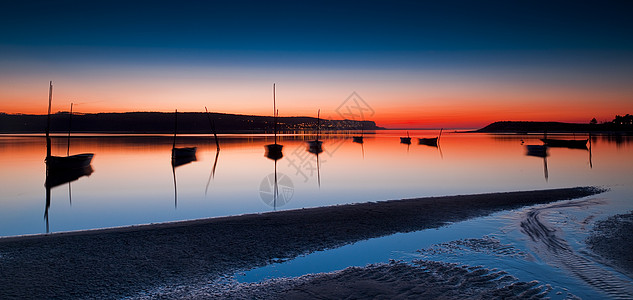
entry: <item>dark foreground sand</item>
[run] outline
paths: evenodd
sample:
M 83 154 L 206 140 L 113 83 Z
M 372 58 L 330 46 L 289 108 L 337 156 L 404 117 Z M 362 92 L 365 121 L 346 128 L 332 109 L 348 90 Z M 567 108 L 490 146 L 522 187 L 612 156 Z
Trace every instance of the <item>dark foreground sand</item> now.
M 411 264 L 393 261 L 389 263 L 369 265 L 364 267 L 350 267 L 340 271 L 329 273 L 303 276 L 296 278 L 285 278 L 269 280 L 258 283 L 236 283 L 218 287 L 216 284 L 202 287 L 195 291 L 177 290 L 167 293 L 166 297 L 193 299 L 358 299 L 528 299 L 542 299 L 547 297 L 547 293 L 551 291 L 551 287 L 535 282 L 522 282 L 502 271 L 430 261 L 416 261 Z
M 410 199 L 306 209 L 133 227 L 0 239 L 0 299 L 22 299 L 117 298 L 142 295 L 146 291 L 153 291 L 156 286 L 177 286 L 205 282 L 237 270 L 265 265 L 281 258 L 289 258 L 324 249 L 337 247 L 358 241 L 397 233 L 439 227 L 445 224 L 524 206 L 582 197 L 602 192 L 601 188 L 580 187 L 563 189 Z
M 614 268 L 621 270 L 631 276 L 633 276 L 633 211 L 626 214 L 616 215 L 602 221 L 597 222 L 590 236 L 586 241 L 592 251 L 608 260 L 612 264 Z

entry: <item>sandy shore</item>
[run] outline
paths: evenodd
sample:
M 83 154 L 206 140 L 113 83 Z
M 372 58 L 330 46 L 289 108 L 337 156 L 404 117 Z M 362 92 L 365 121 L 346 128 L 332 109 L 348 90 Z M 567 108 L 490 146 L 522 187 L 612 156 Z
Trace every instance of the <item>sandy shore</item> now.
M 209 280 L 239 270 L 265 265 L 280 258 L 289 258 L 324 249 L 337 247 L 358 241 L 397 233 L 439 227 L 445 224 L 485 215 L 495 212 L 530 205 L 582 197 L 600 193 L 601 189 L 590 187 L 534 191 L 422 198 L 316 208 L 142 226 L 0 239 L 0 299 L 20 299 L 117 298 L 140 295 L 161 285 L 174 286 Z
M 633 212 L 612 216 L 605 220 L 597 222 L 590 236 L 586 241 L 592 251 L 608 260 L 613 267 L 622 271 L 633 277 Z

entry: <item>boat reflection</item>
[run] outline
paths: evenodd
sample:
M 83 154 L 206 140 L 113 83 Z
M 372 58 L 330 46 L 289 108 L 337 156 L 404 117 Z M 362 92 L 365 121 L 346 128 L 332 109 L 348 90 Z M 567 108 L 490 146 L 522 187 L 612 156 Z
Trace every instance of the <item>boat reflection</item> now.
M 174 186 L 174 207 L 176 210 L 177 206 L 177 184 L 176 173 L 175 169 L 180 166 L 182 166 L 188 164 L 192 162 L 197 161 L 195 154 L 193 156 L 181 157 L 173 157 L 171 161 L 173 178 Z
M 364 142 L 362 136 L 360 139 L 356 139 L 359 137 L 353 137 L 353 142 L 356 143 L 360 144 L 361 146 L 362 157 L 364 160 L 365 156 L 364 147 Z
M 310 145 L 307 151 L 310 153 L 314 154 L 316 157 L 317 174 L 317 178 L 319 189 L 321 186 L 320 175 L 320 171 L 319 154 L 323 152 L 321 145 Z
M 219 144 L 218 146 L 215 157 L 213 166 L 212 167 L 211 172 L 209 176 L 208 181 L 205 188 L 205 197 L 207 196 L 208 190 L 209 184 L 210 186 L 211 179 L 215 177 L 216 170 L 218 162 L 219 154 L 220 153 L 219 148 Z
M 46 169 L 45 190 L 45 209 L 44 216 L 46 227 L 46 233 L 50 233 L 49 224 L 49 214 L 48 214 L 51 202 L 51 192 L 52 188 L 68 183 L 69 200 L 72 205 L 72 197 L 71 182 L 76 181 L 80 178 L 86 176 L 90 176 L 94 171 L 91 165 L 80 168 L 69 169 L 57 168 L 51 168 L 47 165 Z
M 549 156 L 548 149 L 549 148 L 545 145 L 526 145 L 526 155 L 529 156 L 538 157 L 543 158 L 544 170 L 544 176 L 546 181 L 548 181 L 549 176 L 548 171 L 547 160 L 547 156 Z
M 47 168 L 47 171 L 45 185 L 48 188 L 52 188 L 63 184 L 72 182 L 77 180 L 82 177 L 91 175 L 94 171 L 91 165 L 89 165 L 84 167 L 75 169 L 67 169 Z

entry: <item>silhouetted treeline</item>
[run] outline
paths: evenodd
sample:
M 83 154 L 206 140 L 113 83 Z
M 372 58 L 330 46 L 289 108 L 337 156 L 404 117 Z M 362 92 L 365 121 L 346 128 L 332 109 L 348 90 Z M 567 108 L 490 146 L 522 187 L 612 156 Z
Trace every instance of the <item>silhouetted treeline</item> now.
M 563 133 L 568 132 L 582 132 L 586 133 L 591 132 L 622 132 L 630 134 L 633 133 L 633 122 L 625 123 L 607 122 L 599 124 L 595 123 L 582 124 L 574 123 L 550 122 L 507 121 L 503 121 L 501 122 L 495 122 L 483 128 L 476 131 L 477 132 L 494 133 L 528 133 L 559 132 Z
M 173 133 L 175 122 L 174 113 L 146 112 L 132 112 L 128 113 L 105 113 L 72 115 L 72 132 L 146 133 Z M 213 121 L 218 132 L 273 132 L 273 117 L 212 113 L 208 116 L 204 113 L 178 113 L 178 133 L 211 133 L 211 128 L 208 117 Z M 0 133 L 40 133 L 46 131 L 47 115 L 10 114 L 0 113 Z M 321 130 L 370 130 L 383 129 L 371 121 L 331 120 L 321 120 Z M 278 117 L 278 130 L 316 130 L 317 118 L 307 117 Z M 68 130 L 70 114 L 66 113 L 51 114 L 51 132 L 64 132 Z

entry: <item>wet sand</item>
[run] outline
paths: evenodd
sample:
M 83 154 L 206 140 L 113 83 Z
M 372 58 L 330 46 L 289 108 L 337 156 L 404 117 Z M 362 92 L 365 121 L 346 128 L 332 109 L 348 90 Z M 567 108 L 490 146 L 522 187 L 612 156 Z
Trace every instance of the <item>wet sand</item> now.
M 606 259 L 611 266 L 627 274 L 633 278 L 633 212 L 612 216 L 605 220 L 597 222 L 590 236 L 587 240 L 587 244 L 593 252 Z
M 415 261 L 411 264 L 393 261 L 389 263 L 374 264 L 363 267 L 351 267 L 335 272 L 303 276 L 296 278 L 284 278 L 269 280 L 258 283 L 239 283 L 232 286 L 223 286 L 217 289 L 216 285 L 204 286 L 195 291 L 175 291 L 164 296 L 187 299 L 341 299 L 465 299 L 469 298 L 480 299 L 542 299 L 547 297 L 547 293 L 551 291 L 551 287 L 535 282 L 522 282 L 502 271 L 431 261 Z
M 0 239 L 0 299 L 44 298 L 49 299 L 87 298 L 116 298 L 141 295 L 160 286 L 182 286 L 212 280 L 239 270 L 262 266 L 275 261 L 329 248 L 334 248 L 358 241 L 392 234 L 439 227 L 449 223 L 525 206 L 588 196 L 604 191 L 592 186 L 562 189 L 439 197 L 399 200 L 315 208 L 129 227 Z

